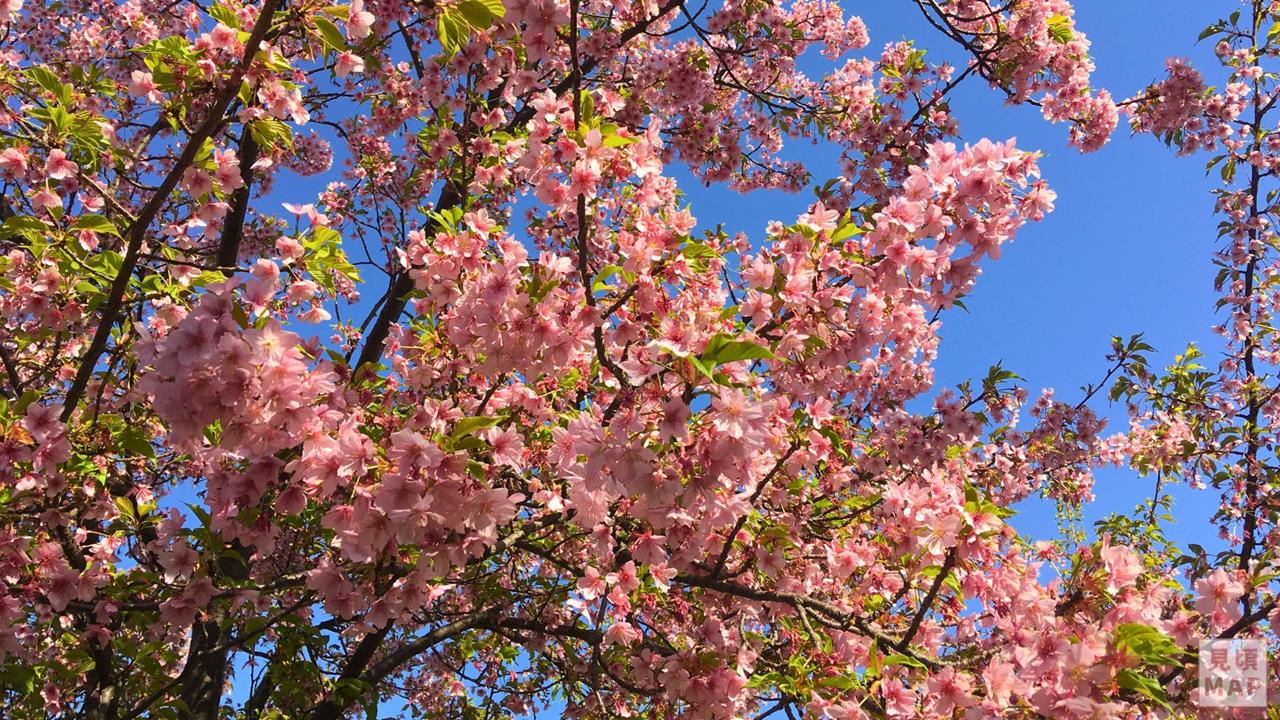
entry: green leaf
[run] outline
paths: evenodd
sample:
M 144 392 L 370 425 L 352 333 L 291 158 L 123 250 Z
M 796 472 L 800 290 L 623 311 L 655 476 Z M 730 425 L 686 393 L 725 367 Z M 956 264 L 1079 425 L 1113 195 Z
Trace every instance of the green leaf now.
M 460 437 L 495 426 L 501 421 L 501 417 L 474 416 L 469 417 L 465 417 L 456 422 L 452 434 L 455 438 Z
M 535 305 L 542 301 L 547 295 L 552 290 L 559 286 L 559 281 L 552 280 L 548 281 L 538 276 L 534 276 L 528 283 L 527 292 L 529 297 L 530 303 Z
M 457 6 L 457 10 L 472 28 L 479 30 L 484 30 L 490 27 L 495 20 L 500 19 L 505 16 L 505 8 L 502 0 L 463 0 Z
M 121 235 L 119 231 L 113 223 L 105 217 L 100 215 L 85 215 L 77 219 L 72 227 L 77 230 L 90 230 L 96 233 L 114 235 L 118 237 Z
M 341 235 L 335 230 L 326 226 L 317 225 L 312 228 L 310 234 L 302 240 L 308 272 L 315 280 L 331 293 L 336 289 L 332 273 L 340 274 L 355 282 L 360 281 L 359 271 L 350 262 L 341 247 Z
M 457 225 L 461 220 L 463 213 L 461 208 L 451 208 L 441 212 L 432 210 L 427 212 L 428 217 L 434 221 L 439 227 L 446 230 L 450 233 L 457 233 Z
M 1142 659 L 1148 665 L 1169 665 L 1181 662 L 1183 652 L 1173 639 L 1154 627 L 1138 623 L 1126 623 L 1117 626 L 1113 633 L 1113 638 L 1117 646 L 1125 649 Z
M 710 379 L 715 380 L 715 374 L 711 368 L 709 367 L 696 356 L 688 356 L 688 360 L 698 372 Z
M 594 99 L 592 95 L 589 91 L 584 90 L 580 92 L 579 101 L 579 113 L 582 125 L 590 125 L 595 117 Z
M 342 34 L 338 28 L 333 22 L 326 18 L 314 15 L 313 20 L 320 34 L 321 39 L 327 49 L 337 52 L 343 52 L 346 48 L 346 43 Z
M 501 0 L 463 0 L 456 5 L 448 8 L 441 12 L 437 21 L 437 33 L 442 46 L 449 55 L 455 54 L 464 47 L 472 32 L 487 30 L 495 21 L 505 16 L 505 8 Z
M 784 681 L 784 676 L 778 672 L 774 671 L 772 672 L 753 675 L 748 681 L 747 688 L 758 689 L 764 688 L 766 689 L 776 687 Z
M 450 55 L 456 54 L 462 47 L 464 42 L 469 36 L 469 27 L 465 20 L 455 8 L 448 8 L 439 15 L 437 22 L 437 32 L 442 48 Z
M 604 138 L 602 144 L 606 147 L 614 148 L 639 142 L 639 138 L 634 136 L 621 136 L 614 134 L 610 134 Z
M 829 687 L 844 691 L 850 691 L 859 687 L 858 677 L 849 673 L 821 678 L 818 682 L 818 686 Z
M 24 216 L 12 216 L 0 224 L 0 237 L 9 237 L 15 235 L 27 235 L 31 233 L 46 234 L 50 231 L 46 222 L 34 217 Z
M 226 6 L 219 3 L 211 6 L 208 12 L 214 18 L 223 24 L 233 29 L 239 29 L 240 25 L 239 19 L 234 11 Z
M 154 448 L 142 431 L 137 426 L 129 425 L 117 436 L 117 441 L 121 447 L 148 458 L 156 458 L 156 453 Z
M 872 677 L 880 676 L 883 665 L 883 656 L 876 641 L 872 641 L 868 653 L 867 674 Z
M 71 105 L 71 93 L 70 88 L 63 84 L 56 74 L 44 66 L 36 66 L 27 69 L 25 73 L 27 77 L 37 83 L 40 87 L 54 95 L 63 104 Z
M 32 666 L 21 664 L 15 664 L 6 667 L 0 671 L 0 687 L 18 690 L 29 695 L 35 693 L 38 678 L 36 669 Z
M 1070 42 L 1073 38 L 1070 18 L 1063 15 L 1052 15 L 1048 21 L 1048 25 L 1050 36 L 1056 41 L 1062 44 Z
M 211 514 L 202 507 L 192 503 L 187 503 L 187 506 L 200 521 L 202 527 L 208 527 L 211 521 Z
M 718 333 L 710 339 L 702 352 L 699 356 L 699 360 L 709 368 L 723 364 L 747 360 L 760 360 L 775 359 L 776 357 L 767 347 L 748 341 L 736 340 L 729 336 L 722 333 Z
M 831 235 L 831 242 L 840 242 L 854 236 L 861 235 L 864 231 L 850 219 L 846 222 L 842 222 Z
M 692 241 L 686 243 L 682 246 L 680 251 L 688 260 L 688 264 L 695 272 L 704 273 L 709 269 L 709 261 L 720 256 L 714 249 L 703 243 Z
M 119 514 L 127 520 L 131 524 L 136 523 L 137 518 L 130 498 L 117 496 L 112 499 Z
M 368 690 L 369 686 L 368 682 L 357 678 L 344 678 L 337 681 L 335 685 L 335 696 L 343 705 L 349 704 L 361 696 Z
M 1171 709 L 1164 689 L 1157 679 L 1145 676 L 1130 669 L 1124 669 L 1117 672 L 1116 677 L 1116 682 L 1118 686 L 1149 698 L 1165 709 Z
M 292 148 L 293 134 L 291 129 L 283 122 L 274 118 L 260 118 L 249 125 L 250 132 L 254 140 L 265 149 L 275 149 L 279 147 Z
M 185 37 L 178 35 L 172 35 L 155 40 L 143 47 L 141 51 L 149 56 L 154 56 L 154 60 L 166 60 L 185 65 L 195 60 L 195 53 L 189 40 Z
M 67 131 L 71 124 L 73 116 L 60 106 L 51 106 L 49 107 L 41 107 L 35 108 L 30 111 L 31 116 L 41 120 L 58 133 L 60 134 Z
M 899 665 L 913 667 L 921 669 L 927 669 L 927 666 L 918 659 L 902 654 L 895 653 L 885 656 L 882 661 L 884 665 Z
M 611 284 L 607 281 L 615 275 L 625 282 L 630 282 L 634 281 L 634 274 L 630 273 L 620 266 L 611 264 L 603 267 L 597 275 L 593 283 L 592 288 L 593 293 L 611 289 Z

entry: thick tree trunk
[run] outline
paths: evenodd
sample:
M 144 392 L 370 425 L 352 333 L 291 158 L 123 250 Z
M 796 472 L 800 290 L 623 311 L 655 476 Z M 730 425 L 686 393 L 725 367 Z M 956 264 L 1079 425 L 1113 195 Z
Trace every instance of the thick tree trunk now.
M 229 609 L 222 605 L 213 605 L 204 619 L 198 619 L 193 623 L 191 643 L 179 697 L 189 714 L 185 716 L 194 720 L 218 720 L 223 692 L 226 684 L 230 647 L 233 638 L 233 623 L 229 623 Z M 234 540 L 229 547 L 231 553 L 218 558 L 218 576 L 235 581 L 242 581 L 250 577 L 247 560 L 250 550 Z

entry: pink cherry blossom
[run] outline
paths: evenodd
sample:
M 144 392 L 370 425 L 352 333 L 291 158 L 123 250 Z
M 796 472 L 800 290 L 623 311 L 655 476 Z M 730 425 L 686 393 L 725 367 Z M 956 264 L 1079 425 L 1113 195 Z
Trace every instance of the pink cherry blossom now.
M 1210 618 L 1216 628 L 1231 624 L 1240 617 L 1240 610 L 1236 602 L 1244 593 L 1244 586 L 1221 568 L 1217 568 L 1212 573 L 1196 582 L 1195 589 L 1198 597 L 1194 605 L 1197 611 Z
M 41 187 L 31 196 L 30 200 L 33 206 L 40 210 L 48 212 L 55 208 L 60 208 L 63 204 L 63 200 L 55 191 L 48 187 Z
M 79 166 L 75 163 L 69 160 L 64 152 L 58 149 L 50 150 L 49 156 L 46 161 L 45 170 L 46 176 L 51 179 L 59 180 L 74 177 L 79 170 Z
M 340 78 L 344 78 L 353 73 L 359 73 L 364 71 L 364 60 L 359 56 L 349 52 L 345 51 L 338 54 L 338 58 L 334 67 L 335 74 Z

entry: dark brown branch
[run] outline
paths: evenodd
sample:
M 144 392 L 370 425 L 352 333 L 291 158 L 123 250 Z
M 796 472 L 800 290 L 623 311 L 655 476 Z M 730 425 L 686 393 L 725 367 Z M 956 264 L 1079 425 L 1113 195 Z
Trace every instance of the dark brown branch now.
M 909 626 L 896 647 L 900 651 L 905 651 L 909 646 L 910 641 L 918 631 L 925 617 L 932 607 L 947 577 L 955 565 L 957 557 L 957 549 L 953 546 L 948 552 L 943 563 L 933 583 L 919 607 Z
M 392 625 L 389 623 L 383 627 L 365 635 L 350 656 L 338 678 L 339 682 L 359 679 L 375 654 L 381 647 Z M 338 720 L 345 708 L 335 697 L 329 697 L 319 704 L 311 714 L 311 720 Z
M 239 167 L 243 185 L 231 194 L 231 212 L 226 216 L 216 258 L 216 264 L 221 267 L 231 267 L 236 265 L 250 198 L 252 190 L 252 167 L 257 160 L 260 148 L 248 127 L 244 127 L 238 153 Z
M 375 362 L 381 357 L 391 325 L 396 322 L 406 307 L 408 294 L 414 289 L 413 279 L 405 269 L 392 276 L 381 310 L 365 338 L 357 361 L 353 367 L 353 376 L 366 365 Z M 461 206 L 463 199 L 452 184 L 446 183 L 442 188 L 440 196 L 435 205 L 437 213 Z M 426 228 L 426 233 L 431 234 L 438 231 L 433 223 Z

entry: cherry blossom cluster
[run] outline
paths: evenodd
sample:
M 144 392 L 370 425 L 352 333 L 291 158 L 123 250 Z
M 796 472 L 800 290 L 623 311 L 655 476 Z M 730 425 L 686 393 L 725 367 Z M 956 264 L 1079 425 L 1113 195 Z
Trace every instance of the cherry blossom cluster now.
M 1047 219 L 1058 198 L 1039 174 L 1039 155 L 1009 141 L 961 140 L 949 97 L 973 73 L 1063 123 L 1083 151 L 1107 142 L 1121 110 L 1091 79 L 1090 46 L 1066 0 L 920 0 L 925 19 L 972 58 L 962 68 L 930 59 L 926 38 L 872 43 L 867 25 L 830 0 L 725 0 L 699 8 L 679 0 L 460 0 L 446 3 L 120 2 L 46 5 L 0 0 L 0 87 L 0 577 L 0 701 L 7 717 L 347 717 L 388 701 L 426 717 L 510 716 L 728 718 L 1127 718 L 1198 713 L 1194 648 L 1204 639 L 1237 635 L 1275 641 L 1275 434 L 1274 241 L 1270 187 L 1276 168 L 1273 7 L 1212 26 L 1225 79 L 1215 90 L 1186 60 L 1123 106 L 1133 128 L 1190 152 L 1219 152 L 1224 359 L 1212 367 L 1194 347 L 1157 372 L 1140 337 L 1115 343 L 1104 380 L 1079 397 L 1032 391 L 1002 366 L 955 388 L 938 388 L 933 371 L 944 322 L 1028 223 Z M 731 235 L 681 191 L 688 179 L 737 192 L 816 191 L 804 213 Z M 1222 553 L 1167 541 L 1170 485 L 1218 492 Z M 1155 482 L 1150 503 L 1082 529 L 1103 466 Z M 819 142 L 842 176 L 816 180 L 792 147 Z M 1015 516 L 1024 501 L 1052 503 L 1061 528 L 1024 527 Z M 1107 394 L 1130 412 L 1128 426 L 1108 430 L 1098 405 Z

